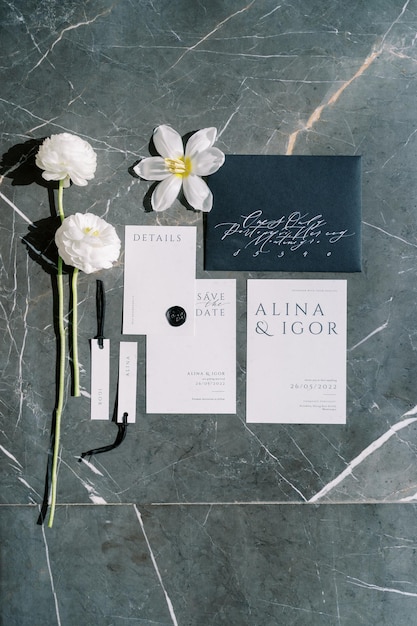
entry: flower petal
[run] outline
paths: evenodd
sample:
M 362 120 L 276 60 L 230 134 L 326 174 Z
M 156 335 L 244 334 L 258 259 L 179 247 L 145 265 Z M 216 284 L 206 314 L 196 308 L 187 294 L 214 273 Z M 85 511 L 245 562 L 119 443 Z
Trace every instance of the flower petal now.
M 55 173 L 46 171 L 42 172 L 42 177 L 47 181 L 52 181 L 50 180 L 57 181 L 62 180 L 64 181 L 63 186 L 67 189 L 70 185 L 70 177 L 64 172 Z
M 225 158 L 224 153 L 217 148 L 213 147 L 197 154 L 192 160 L 192 173 L 199 176 L 206 176 L 214 173 L 223 165 Z
M 171 175 L 166 166 L 165 161 L 162 157 L 149 157 L 141 160 L 133 169 L 137 175 L 144 179 L 149 180 L 162 180 L 166 178 Z
M 160 125 L 154 130 L 153 137 L 154 144 L 156 149 L 161 156 L 165 158 L 175 158 L 183 155 L 184 153 L 183 145 L 181 137 L 178 132 L 167 125 Z
M 191 136 L 186 145 L 185 155 L 193 159 L 194 159 L 197 154 L 208 149 L 212 147 L 216 139 L 217 133 L 217 129 L 214 127 L 208 127 L 210 128 L 205 128 L 198 131 Z
M 86 186 L 88 183 L 88 179 L 79 175 L 75 170 L 70 173 L 70 177 L 72 181 L 75 185 L 82 186 Z
M 212 208 L 213 198 L 212 194 L 206 183 L 198 176 L 191 175 L 183 179 L 183 187 L 184 195 L 188 203 L 194 208 L 208 213 Z
M 168 209 L 176 199 L 180 191 L 182 180 L 179 176 L 171 175 L 170 176 L 158 184 L 152 195 L 151 202 L 153 209 L 158 212 Z

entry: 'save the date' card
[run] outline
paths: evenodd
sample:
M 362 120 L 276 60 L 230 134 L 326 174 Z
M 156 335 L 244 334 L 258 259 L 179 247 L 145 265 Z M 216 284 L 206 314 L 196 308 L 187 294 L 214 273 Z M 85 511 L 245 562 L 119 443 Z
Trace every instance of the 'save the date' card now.
M 357 156 L 291 156 L 269 155 L 227 155 L 223 166 L 207 180 L 214 197 L 213 208 L 205 217 L 205 270 L 246 271 L 345 272 L 361 272 L 361 158 Z
M 344 424 L 346 420 L 346 280 L 300 280 L 250 279 L 248 283 L 247 328 L 247 422 L 258 423 L 329 424 Z
M 148 334 L 146 341 L 146 413 L 223 414 L 236 413 L 236 281 L 232 279 L 197 279 L 196 283 L 195 306 L 195 335 L 191 337 L 162 337 Z

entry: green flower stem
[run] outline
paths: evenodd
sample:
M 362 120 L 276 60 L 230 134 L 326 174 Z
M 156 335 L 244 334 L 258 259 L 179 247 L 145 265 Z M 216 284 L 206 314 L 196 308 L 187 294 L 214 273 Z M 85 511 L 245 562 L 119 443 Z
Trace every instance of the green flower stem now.
M 79 272 L 78 268 L 74 268 L 72 278 L 72 304 L 73 308 L 72 317 L 72 347 L 73 369 L 73 394 L 76 398 L 80 396 L 79 376 L 78 349 L 78 314 L 77 310 L 78 306 L 78 298 L 77 281 Z
M 79 268 L 74 268 L 72 278 L 72 300 L 73 304 L 72 319 L 72 349 L 73 371 L 73 395 L 76 397 L 80 397 L 79 375 L 78 349 L 78 293 L 77 289 Z M 63 181 L 59 181 L 58 198 L 58 211 L 62 222 L 64 220 L 63 199 Z
M 48 527 L 52 527 L 55 513 L 57 488 L 57 471 L 60 442 L 61 420 L 62 416 L 64 400 L 65 365 L 66 347 L 66 339 L 64 321 L 64 300 L 63 277 L 63 263 L 62 258 L 58 255 L 57 274 L 58 308 L 58 340 L 59 362 L 58 391 L 57 405 L 55 411 L 55 420 L 54 441 L 51 482 L 51 494 L 50 511 L 48 523 Z M 61 219 L 61 224 L 64 219 L 63 202 L 63 181 L 59 181 L 58 196 L 58 212 Z
M 58 291 L 58 320 L 59 342 L 59 365 L 58 396 L 55 417 L 54 447 L 53 452 L 51 487 L 51 501 L 48 527 L 52 527 L 55 513 L 57 485 L 57 470 L 60 441 L 61 420 L 64 401 L 65 362 L 66 342 L 64 322 L 64 308 L 63 304 L 64 300 L 63 293 L 63 276 L 62 267 L 63 263 L 61 257 L 58 257 L 57 287 Z
M 58 210 L 59 216 L 61 219 L 61 223 L 62 223 L 65 217 L 64 213 L 63 204 L 63 197 L 64 181 L 60 179 L 59 183 L 58 192 Z

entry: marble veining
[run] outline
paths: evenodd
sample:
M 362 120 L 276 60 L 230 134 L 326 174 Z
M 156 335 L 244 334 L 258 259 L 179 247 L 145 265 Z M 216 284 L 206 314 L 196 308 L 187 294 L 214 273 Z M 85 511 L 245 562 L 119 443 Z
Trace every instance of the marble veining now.
M 0 4 L 1 51 L 0 272 L 0 518 L 2 557 L 10 574 L 0 574 L 0 621 L 9 624 L 148 624 L 270 626 L 279 624 L 408 626 L 414 622 L 417 588 L 413 547 L 417 488 L 416 304 L 417 192 L 416 72 L 417 0 L 354 2 L 246 0 L 165 3 L 161 0 L 5 1 Z M 142 202 L 151 184 L 131 176 L 132 165 L 149 154 L 149 141 L 154 126 L 169 123 L 182 134 L 208 126 L 218 127 L 217 146 L 227 154 L 362 155 L 363 272 L 344 276 L 348 281 L 347 426 L 246 424 L 245 416 L 246 279 L 250 278 L 298 278 L 297 274 L 205 272 L 203 268 L 203 218 L 179 203 L 160 215 L 147 210 Z M 43 493 L 55 392 L 56 345 L 50 232 L 51 196 L 31 164 L 40 139 L 67 130 L 89 141 L 99 157 L 96 177 L 84 188 L 73 186 L 63 196 L 67 213 L 93 211 L 113 224 L 122 238 L 125 224 L 197 225 L 197 278 L 221 277 L 237 279 L 237 415 L 146 415 L 145 410 L 145 339 L 121 335 L 124 254 L 112 270 L 79 279 L 79 326 L 82 398 L 73 398 L 67 381 L 59 468 L 58 511 L 53 530 L 36 524 Z M 119 449 L 84 460 L 81 452 L 114 440 L 116 427 L 110 422 L 92 423 L 89 418 L 90 362 L 89 339 L 96 335 L 95 278 L 104 281 L 107 302 L 106 333 L 111 341 L 111 403 L 115 402 L 119 341 L 138 340 L 138 418 Z

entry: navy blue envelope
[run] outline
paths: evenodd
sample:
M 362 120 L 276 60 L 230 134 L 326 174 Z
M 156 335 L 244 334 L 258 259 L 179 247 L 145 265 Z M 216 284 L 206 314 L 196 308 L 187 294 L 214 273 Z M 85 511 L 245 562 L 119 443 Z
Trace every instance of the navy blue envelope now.
M 223 166 L 207 180 L 214 197 L 213 208 L 206 216 L 205 229 L 205 270 L 246 271 L 329 272 L 361 272 L 361 156 L 290 156 L 268 155 L 227 155 Z

